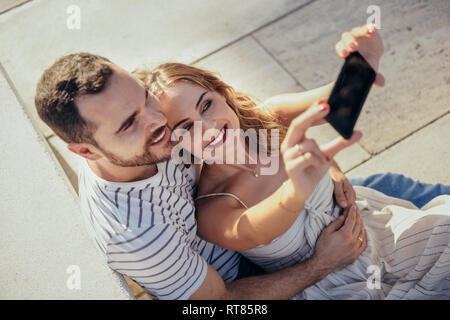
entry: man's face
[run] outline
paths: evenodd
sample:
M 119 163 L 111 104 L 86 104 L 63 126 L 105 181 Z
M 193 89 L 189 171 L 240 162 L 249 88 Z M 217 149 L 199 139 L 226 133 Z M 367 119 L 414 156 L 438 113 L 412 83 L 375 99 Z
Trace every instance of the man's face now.
M 107 85 L 100 93 L 81 96 L 75 100 L 81 116 L 95 125 L 96 129 L 93 136 L 98 145 L 99 153 L 114 165 L 125 167 L 150 165 L 170 158 L 170 153 L 173 146 L 170 140 L 170 132 L 166 124 L 166 117 L 162 114 L 159 100 L 149 94 L 147 90 L 127 72 L 113 65 L 114 72 L 110 77 Z

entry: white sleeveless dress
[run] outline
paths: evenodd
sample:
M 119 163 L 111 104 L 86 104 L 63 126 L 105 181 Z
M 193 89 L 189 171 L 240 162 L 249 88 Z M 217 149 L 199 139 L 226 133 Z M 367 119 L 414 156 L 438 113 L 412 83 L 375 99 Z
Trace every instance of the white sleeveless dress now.
M 293 299 L 450 299 L 450 195 L 442 195 L 435 198 L 420 209 L 410 202 L 389 196 L 368 187 L 353 186 L 357 196 L 356 203 L 359 209 L 368 237 L 366 249 L 355 262 L 341 270 L 331 273 L 327 277 L 297 294 Z M 267 245 L 262 245 L 240 253 L 269 273 L 280 270 L 306 260 L 313 255 L 316 242 L 324 228 L 342 214 L 342 208 L 333 200 L 334 185 L 328 172 L 322 179 L 310 197 L 306 201 L 304 208 L 288 231 Z M 231 195 L 244 206 L 247 207 L 237 196 L 228 193 L 203 195 L 198 198 L 220 195 Z

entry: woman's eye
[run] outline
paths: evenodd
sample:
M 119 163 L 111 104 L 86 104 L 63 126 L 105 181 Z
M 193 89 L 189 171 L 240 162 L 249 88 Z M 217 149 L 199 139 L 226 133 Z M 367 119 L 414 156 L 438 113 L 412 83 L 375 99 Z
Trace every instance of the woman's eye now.
M 212 103 L 212 100 L 207 100 L 202 109 L 202 112 L 206 112 L 204 111 L 208 110 Z
M 192 125 L 191 123 L 189 124 L 188 124 L 183 128 L 188 131 L 191 129 Z

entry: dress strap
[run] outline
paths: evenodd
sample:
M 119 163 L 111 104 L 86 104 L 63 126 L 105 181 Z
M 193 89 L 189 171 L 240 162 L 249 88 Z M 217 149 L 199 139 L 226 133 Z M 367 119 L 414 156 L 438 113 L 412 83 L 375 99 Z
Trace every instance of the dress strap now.
M 194 199 L 196 200 L 209 197 L 218 196 L 230 196 L 237 200 L 238 201 L 247 209 L 248 209 L 248 206 L 240 199 L 235 195 L 231 193 L 213 193 L 211 194 L 207 194 L 199 196 L 196 198 Z

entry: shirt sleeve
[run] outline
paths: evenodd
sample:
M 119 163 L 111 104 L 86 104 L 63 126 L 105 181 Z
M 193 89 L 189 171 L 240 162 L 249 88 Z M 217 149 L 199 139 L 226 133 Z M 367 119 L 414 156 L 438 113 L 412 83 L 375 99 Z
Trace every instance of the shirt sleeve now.
M 183 233 L 170 225 L 153 225 L 135 230 L 129 229 L 119 234 L 112 236 L 107 246 L 107 255 L 108 265 L 114 270 L 129 277 L 146 289 L 153 298 L 163 300 L 186 300 L 200 287 L 207 273 L 207 263 L 197 252 L 192 249 Z

